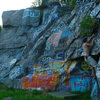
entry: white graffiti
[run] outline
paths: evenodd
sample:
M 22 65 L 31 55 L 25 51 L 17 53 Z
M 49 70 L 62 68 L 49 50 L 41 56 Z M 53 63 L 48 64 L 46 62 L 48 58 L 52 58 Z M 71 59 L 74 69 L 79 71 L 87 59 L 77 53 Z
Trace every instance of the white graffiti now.
M 81 8 L 78 12 L 79 16 L 81 13 L 85 13 L 87 10 L 85 9 L 89 9 L 93 6 L 95 6 L 95 3 L 91 2 L 92 3 L 89 3 L 83 6 L 81 6 Z
M 9 78 L 12 79 L 16 78 L 18 76 L 22 73 L 23 73 L 23 69 L 22 66 L 16 66 L 11 72 L 9 75 Z
M 23 18 L 28 17 L 39 17 L 40 15 L 40 11 L 38 10 L 26 9 L 25 9 L 23 14 Z
M 93 1 L 91 0 L 77 0 L 76 3 L 88 2 Z
M 48 62 L 53 58 L 49 57 L 43 57 L 41 61 L 44 62 L 48 61 Z
M 12 65 L 16 63 L 17 61 L 17 59 L 14 59 L 10 61 L 9 64 Z
M 98 67 L 97 66 L 96 72 L 96 76 L 100 79 L 100 68 Z

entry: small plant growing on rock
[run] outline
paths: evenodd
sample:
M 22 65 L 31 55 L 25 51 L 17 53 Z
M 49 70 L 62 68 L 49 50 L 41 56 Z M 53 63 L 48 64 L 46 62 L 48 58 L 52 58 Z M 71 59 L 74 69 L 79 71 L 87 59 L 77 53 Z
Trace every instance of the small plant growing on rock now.
M 76 4 L 76 0 L 60 0 L 64 2 L 69 2 L 69 6 L 70 10 L 73 10 L 74 9 Z
M 82 68 L 81 66 L 82 70 L 87 71 L 92 71 L 92 68 L 84 61 L 83 60 L 81 64 Z
M 68 0 L 70 4 L 70 9 L 73 10 L 74 9 L 76 4 L 76 0 Z
M 80 24 L 80 34 L 84 36 L 92 35 L 94 30 L 94 28 L 96 32 L 97 23 L 95 18 L 91 18 L 90 16 L 85 16 Z

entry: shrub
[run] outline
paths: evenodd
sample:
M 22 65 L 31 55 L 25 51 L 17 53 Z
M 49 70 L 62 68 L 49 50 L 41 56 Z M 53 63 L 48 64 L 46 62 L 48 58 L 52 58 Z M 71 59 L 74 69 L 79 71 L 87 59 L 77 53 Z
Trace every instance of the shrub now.
M 74 9 L 76 4 L 76 0 L 60 0 L 64 2 L 69 2 L 69 6 L 70 10 L 73 10 Z
M 74 9 L 76 4 L 76 0 L 69 0 L 67 1 L 71 4 L 69 6 L 72 11 Z
M 81 68 L 82 70 L 87 72 L 88 71 L 92 72 L 92 68 L 84 61 L 82 61 Z
M 96 29 L 97 25 L 96 19 L 94 18 L 89 17 L 91 16 L 85 16 L 80 24 L 80 32 L 81 30 L 80 34 L 83 35 L 87 36 L 93 34 L 94 29 Z

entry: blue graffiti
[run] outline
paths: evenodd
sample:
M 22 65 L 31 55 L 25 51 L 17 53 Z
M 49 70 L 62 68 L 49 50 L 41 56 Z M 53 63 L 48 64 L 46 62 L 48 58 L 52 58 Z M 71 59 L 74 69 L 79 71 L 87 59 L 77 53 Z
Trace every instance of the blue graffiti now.
M 66 30 L 62 33 L 61 38 L 65 38 L 73 34 L 74 33 L 69 30 Z
M 92 77 L 91 76 L 83 75 L 85 74 L 81 74 L 79 75 L 75 75 L 71 77 L 70 76 L 70 80 L 71 90 L 74 91 L 79 91 L 83 92 L 89 90 L 93 87 L 93 81 L 94 81 Z
M 56 56 L 56 60 L 57 59 L 61 58 L 64 59 L 65 53 L 64 51 L 60 51 L 62 52 L 58 52 Z
M 92 90 L 91 95 L 91 97 L 95 97 L 99 95 L 98 93 L 99 93 L 98 89 L 99 91 L 97 81 L 95 80 Z

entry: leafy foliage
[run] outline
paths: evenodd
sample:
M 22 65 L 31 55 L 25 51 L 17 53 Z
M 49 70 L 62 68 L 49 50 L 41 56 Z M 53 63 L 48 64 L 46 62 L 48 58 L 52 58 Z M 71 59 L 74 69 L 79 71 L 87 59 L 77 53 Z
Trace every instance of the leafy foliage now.
M 64 3 L 69 2 L 69 7 L 72 11 L 75 7 L 75 4 L 76 0 L 51 0 L 54 2 L 64 2 L 62 3 L 66 2 Z M 37 7 L 43 5 L 44 5 L 44 3 L 48 0 L 34 0 L 36 1 L 32 2 L 32 6 L 30 7 Z
M 76 0 L 65 0 L 68 1 L 70 5 L 69 6 L 72 11 L 74 9 L 76 4 Z
M 69 2 L 69 6 L 72 11 L 74 9 L 76 4 L 76 0 L 61 0 L 61 2 Z
M 82 67 L 82 70 L 87 71 L 91 71 L 92 73 L 92 67 L 91 67 L 84 61 L 83 60 L 81 65 L 82 65 L 81 69 Z
M 71 2 L 70 7 L 70 8 L 72 11 L 75 7 L 75 3 L 73 2 Z
M 80 33 L 81 35 L 85 35 L 85 36 L 93 34 L 93 31 L 97 25 L 96 19 L 94 18 L 89 17 L 91 16 L 85 16 L 81 23 L 80 24 L 80 28 L 81 32 Z

